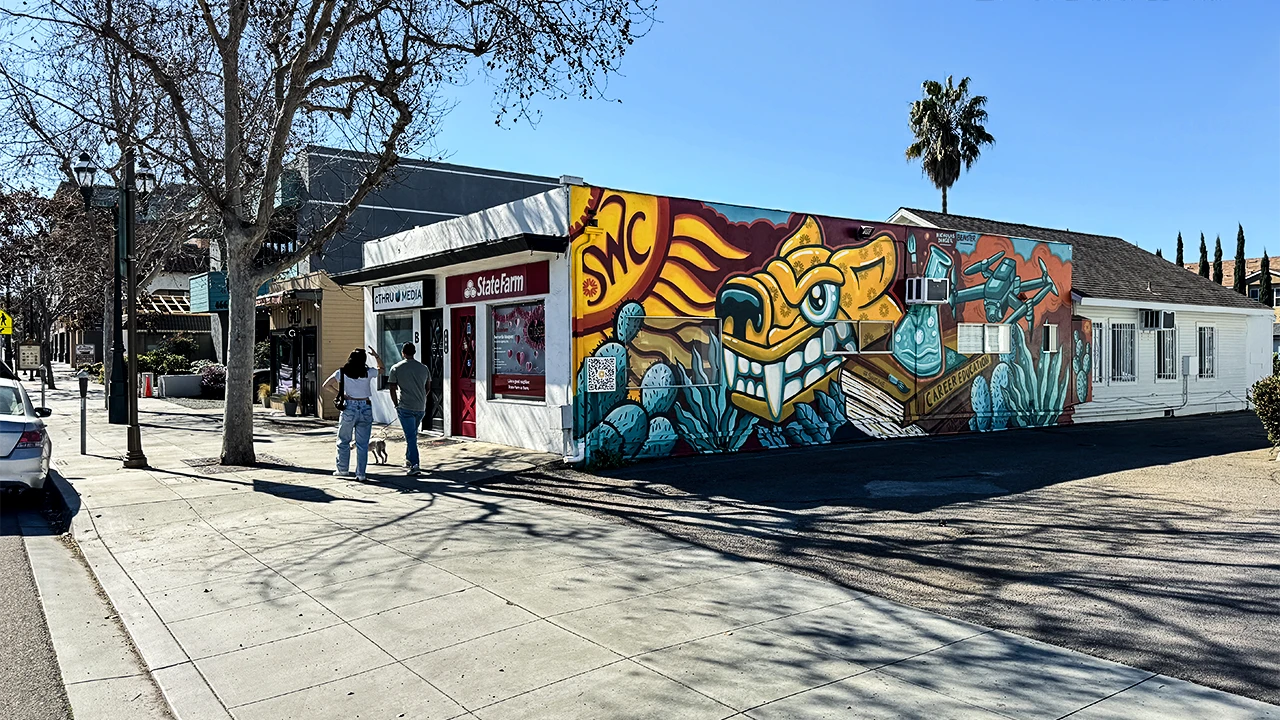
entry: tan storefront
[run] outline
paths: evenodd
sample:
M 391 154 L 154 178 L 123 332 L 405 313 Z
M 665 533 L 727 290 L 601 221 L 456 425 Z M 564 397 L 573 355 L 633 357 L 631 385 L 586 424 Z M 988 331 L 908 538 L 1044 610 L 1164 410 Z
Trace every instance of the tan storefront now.
M 266 293 L 257 298 L 258 307 L 270 313 L 270 383 L 273 393 L 281 394 L 296 387 L 301 395 L 299 410 L 300 414 L 336 419 L 337 413 L 332 404 L 332 393 L 317 392 L 325 379 L 345 362 L 351 350 L 362 346 L 364 339 L 364 308 L 363 293 L 360 289 L 339 287 L 325 273 L 312 273 L 307 275 L 271 282 Z

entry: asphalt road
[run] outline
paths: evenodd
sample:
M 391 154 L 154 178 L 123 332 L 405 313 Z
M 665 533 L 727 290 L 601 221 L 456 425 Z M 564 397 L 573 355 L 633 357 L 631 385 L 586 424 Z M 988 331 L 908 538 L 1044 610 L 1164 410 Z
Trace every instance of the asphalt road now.
M 0 618 L 0 697 L 0 718 L 11 720 L 71 720 L 71 711 L 17 519 L 20 502 L 13 493 L 0 493 Z
M 600 476 L 551 469 L 511 477 L 489 489 L 610 515 L 712 548 L 773 562 L 904 603 L 1280 705 L 1280 465 L 1271 461 L 1265 434 L 1253 414 L 1238 414 L 1070 427 L 669 460 L 639 464 Z

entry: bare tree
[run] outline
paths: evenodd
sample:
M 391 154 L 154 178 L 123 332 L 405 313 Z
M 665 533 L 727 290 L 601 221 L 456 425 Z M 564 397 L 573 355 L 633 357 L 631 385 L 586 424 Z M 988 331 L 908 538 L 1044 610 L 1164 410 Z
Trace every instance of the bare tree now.
M 17 331 L 26 339 L 38 341 L 42 345 L 46 374 L 52 387 L 51 358 L 49 340 L 51 326 L 60 318 L 83 318 L 95 310 L 107 272 L 107 243 L 82 241 L 93 232 L 79 206 L 79 198 L 63 195 L 47 198 L 31 190 L 0 194 L 0 273 L 8 279 L 11 308 L 17 319 Z
M 376 188 L 401 157 L 434 135 L 448 88 L 482 75 L 494 85 L 497 120 L 533 119 L 532 103 L 537 97 L 600 96 L 626 50 L 652 21 L 653 0 L 224 0 L 48 0 L 21 10 L 0 10 L 0 18 L 7 18 L 13 55 L 29 57 L 32 47 L 72 54 L 81 45 L 104 43 L 128 66 L 145 68 L 146 81 L 130 75 L 135 88 L 149 87 L 153 113 L 142 115 L 129 141 L 182 174 L 198 190 L 218 218 L 229 293 L 228 373 L 222 461 L 231 465 L 255 462 L 252 437 L 254 302 L 258 286 L 318 249 L 343 228 L 351 212 Z M 269 241 L 280 209 L 276 197 L 284 172 L 304 156 L 308 143 L 341 143 L 370 155 L 352 192 L 303 245 L 276 244 Z M 14 85 L 24 93 L 72 108 L 87 125 L 119 132 L 110 122 L 60 99 L 61 87 L 21 79 Z

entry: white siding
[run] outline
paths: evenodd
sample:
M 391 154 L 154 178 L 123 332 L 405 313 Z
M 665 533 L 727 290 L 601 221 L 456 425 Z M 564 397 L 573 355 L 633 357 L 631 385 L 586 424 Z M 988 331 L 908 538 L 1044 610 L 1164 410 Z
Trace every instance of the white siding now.
M 1122 420 L 1177 415 L 1246 410 L 1248 388 L 1270 370 L 1271 327 L 1269 318 L 1255 313 L 1223 312 L 1208 307 L 1152 304 L 1149 308 L 1175 311 L 1176 317 L 1179 380 L 1156 380 L 1156 332 L 1137 330 L 1137 382 L 1110 382 L 1110 366 L 1104 366 L 1101 381 L 1093 382 L 1093 401 L 1075 406 L 1074 422 Z M 1076 314 L 1091 320 L 1094 324 L 1093 342 L 1104 341 L 1102 357 L 1107 364 L 1111 360 L 1112 323 L 1132 323 L 1141 328 L 1140 310 L 1132 307 L 1110 307 L 1095 301 L 1088 305 L 1075 307 Z M 1215 378 L 1198 378 L 1198 329 L 1201 325 L 1215 327 L 1217 343 Z M 1181 359 L 1190 356 L 1190 374 L 1183 379 Z

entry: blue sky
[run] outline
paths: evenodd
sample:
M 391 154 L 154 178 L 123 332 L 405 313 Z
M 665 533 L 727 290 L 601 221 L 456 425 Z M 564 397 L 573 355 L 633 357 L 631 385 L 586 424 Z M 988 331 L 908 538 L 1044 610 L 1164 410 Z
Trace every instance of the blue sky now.
M 902 154 L 910 139 L 906 114 L 924 79 L 969 75 L 975 92 L 989 96 L 989 129 L 998 141 L 949 192 L 951 212 L 1121 236 L 1151 251 L 1161 247 L 1171 259 L 1177 232 L 1187 241 L 1187 260 L 1195 261 L 1199 234 L 1223 236 L 1225 256 L 1233 256 L 1237 221 L 1244 224 L 1250 256 L 1280 252 L 1280 1 L 1259 0 L 661 0 L 658 25 L 631 50 L 609 92 L 618 102 L 542 101 L 539 126 L 494 127 L 490 89 L 482 80 L 460 89 L 437 144 L 450 161 L 548 175 L 577 174 L 594 184 L 708 200 L 866 219 L 886 219 L 899 205 L 939 209 L 940 194 Z

